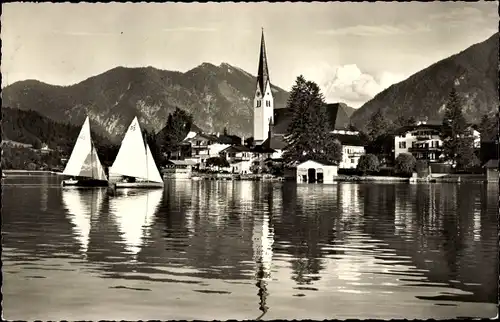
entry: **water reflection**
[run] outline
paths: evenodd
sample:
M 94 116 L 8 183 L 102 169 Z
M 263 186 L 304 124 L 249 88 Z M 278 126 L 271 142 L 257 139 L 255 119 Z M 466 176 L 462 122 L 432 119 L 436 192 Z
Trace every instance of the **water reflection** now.
M 102 209 L 102 205 L 105 193 L 105 189 L 63 189 L 61 195 L 63 204 L 67 211 L 74 230 L 74 235 L 80 244 L 82 253 L 85 255 L 88 249 L 91 227 L 93 222 L 96 221 Z
M 25 280 L 15 280 L 13 272 L 37 272 L 37 276 L 44 276 L 48 263 L 62 257 L 73 258 L 86 254 L 83 261 L 69 261 L 65 264 L 80 272 L 82 281 L 95 280 L 118 293 L 111 293 L 132 307 L 143 301 L 154 302 L 166 288 L 177 290 L 166 295 L 165 306 L 175 311 L 192 314 L 188 319 L 203 318 L 202 311 L 211 310 L 216 296 L 226 305 L 217 309 L 221 316 L 235 317 L 236 312 L 247 312 L 240 318 L 297 318 L 298 308 L 318 314 L 318 318 L 335 317 L 356 317 L 358 312 L 348 312 L 353 303 L 365 303 L 367 309 L 385 311 L 387 318 L 396 316 L 435 317 L 449 309 L 442 316 L 453 317 L 461 306 L 466 312 L 471 303 L 497 303 L 497 236 L 498 186 L 442 184 L 359 184 L 313 185 L 289 183 L 173 180 L 165 183 L 165 190 L 129 190 L 112 197 L 97 188 L 89 190 L 10 186 L 4 188 L 3 225 L 4 267 L 7 271 L 7 294 L 15 294 L 14 287 L 25 290 L 33 286 Z M 46 194 L 47 210 L 39 210 L 40 196 Z M 27 257 L 38 263 L 36 267 L 27 264 Z M 52 284 L 55 289 L 66 285 Z
M 154 218 L 155 213 L 162 199 L 163 191 L 155 189 L 156 190 L 124 190 L 119 194 L 110 199 L 109 204 L 110 212 L 114 214 L 114 217 L 118 225 L 120 233 L 128 253 L 134 255 L 134 260 L 141 249 L 145 238 L 148 237 L 149 231 Z

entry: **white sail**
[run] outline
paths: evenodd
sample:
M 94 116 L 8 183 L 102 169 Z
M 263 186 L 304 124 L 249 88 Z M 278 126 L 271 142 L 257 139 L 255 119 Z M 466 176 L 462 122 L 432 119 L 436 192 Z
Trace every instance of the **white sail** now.
M 85 177 L 101 180 L 107 180 L 104 170 L 98 156 L 95 148 L 92 143 L 89 117 L 87 116 L 78 137 L 69 159 L 63 172 L 63 174 L 72 176 Z
M 135 117 L 128 129 L 123 140 L 115 160 L 110 170 L 110 174 L 114 174 L 128 176 L 143 179 L 147 179 L 147 164 L 145 147 L 141 131 L 137 117 Z
M 163 181 L 157 166 L 155 162 L 151 152 L 148 144 L 146 142 L 146 149 L 147 169 L 147 180 L 149 181 L 162 183 Z
M 70 220 L 73 225 L 75 236 L 80 244 L 83 252 L 86 252 L 88 248 L 92 220 L 98 216 L 101 210 L 104 196 L 104 190 L 100 189 L 96 190 L 95 189 L 83 191 L 70 189 L 71 190 L 62 190 L 62 201 L 70 216 Z
M 116 219 L 125 244 L 126 250 L 130 253 L 135 255 L 140 251 L 144 237 L 148 234 L 148 231 L 153 221 L 155 213 L 160 203 L 163 194 L 163 190 L 148 190 L 144 191 L 137 191 L 133 194 L 127 194 L 110 199 L 110 207 Z
M 110 170 L 110 174 L 128 176 L 149 181 L 162 183 L 163 181 L 155 162 L 148 144 L 144 142 L 144 140 L 140 126 L 136 116 L 128 128 L 114 163 Z

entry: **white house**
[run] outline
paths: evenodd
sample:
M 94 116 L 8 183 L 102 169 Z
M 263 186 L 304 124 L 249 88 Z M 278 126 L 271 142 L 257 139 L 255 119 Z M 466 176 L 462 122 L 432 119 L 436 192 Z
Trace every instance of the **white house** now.
M 335 178 L 338 174 L 338 166 L 328 162 L 323 161 L 307 160 L 309 161 L 302 162 L 295 165 L 286 169 L 285 170 L 285 178 L 289 180 L 295 180 L 300 183 L 313 183 L 317 182 L 322 183 L 333 183 Z
M 241 145 L 234 145 L 228 147 L 220 152 L 219 155 L 225 158 L 229 162 L 231 171 L 234 173 L 247 174 L 251 173 L 250 169 L 254 160 L 254 154 L 251 149 L 245 146 Z
M 439 161 L 442 153 L 441 125 L 437 124 L 427 124 L 424 122 L 420 122 L 414 126 L 406 126 L 399 129 L 394 138 L 394 156 L 396 159 L 400 153 L 408 153 L 414 155 L 416 159 L 425 159 L 431 162 Z
M 366 153 L 364 144 L 359 135 L 358 131 L 339 130 L 335 130 L 330 132 L 333 138 L 339 140 L 342 146 L 342 158 L 339 164 L 339 168 L 344 169 L 349 169 L 356 168 L 358 164 L 360 157 Z
M 420 122 L 416 125 L 403 127 L 398 130 L 394 138 L 394 157 L 397 158 L 399 154 L 404 153 L 412 154 L 417 160 L 426 160 L 430 162 L 436 162 L 443 158 L 443 142 L 441 137 L 442 133 L 442 124 L 426 124 L 426 122 Z M 469 127 L 470 135 L 474 141 L 474 148 L 479 149 L 481 142 L 480 133 L 471 124 Z

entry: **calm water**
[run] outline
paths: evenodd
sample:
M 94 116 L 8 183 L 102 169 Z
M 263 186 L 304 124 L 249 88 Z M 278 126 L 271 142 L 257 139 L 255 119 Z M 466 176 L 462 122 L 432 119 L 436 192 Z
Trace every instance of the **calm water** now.
M 314 185 L 287 183 L 211 181 L 170 181 L 163 191 L 124 191 L 112 196 L 105 190 L 60 189 L 58 177 L 51 175 L 11 176 L 4 180 L 2 203 L 3 310 L 5 319 L 79 320 L 196 319 L 210 320 L 239 319 L 420 318 L 489 317 L 496 315 L 498 269 L 497 242 L 498 184 L 356 184 Z

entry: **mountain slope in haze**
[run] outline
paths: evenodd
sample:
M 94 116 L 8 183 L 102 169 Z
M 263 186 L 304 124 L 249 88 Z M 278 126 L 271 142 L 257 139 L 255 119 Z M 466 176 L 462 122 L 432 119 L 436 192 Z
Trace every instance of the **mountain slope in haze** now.
M 46 144 L 50 149 L 59 150 L 65 155 L 69 155 L 75 144 L 83 123 L 78 126 L 65 123 L 60 123 L 46 117 L 34 111 L 27 111 L 6 107 L 2 107 L 2 140 L 9 140 L 33 145 L 35 147 L 41 147 L 42 144 Z M 97 134 L 91 129 L 93 141 L 100 150 L 107 147 L 111 147 L 112 143 L 108 139 Z M 95 125 L 91 121 L 91 128 Z
M 225 126 L 233 133 L 250 137 L 252 132 L 253 102 L 256 86 L 256 77 L 236 67 L 223 63 L 219 66 L 204 63 L 185 73 L 155 69 L 151 67 L 143 68 L 130 68 L 118 67 L 70 86 L 58 86 L 46 84 L 35 80 L 18 81 L 2 90 L 3 105 L 24 110 L 33 110 L 56 121 L 70 122 L 75 125 L 81 125 L 87 114 L 94 123 L 96 131 L 116 142 L 120 140 L 133 117 L 137 116 L 141 124 L 149 131 L 157 132 L 165 126 L 168 115 L 178 107 L 193 115 L 195 124 L 205 131 L 222 132 Z M 287 92 L 273 85 L 276 108 L 284 107 L 288 96 Z
M 389 119 L 396 120 L 399 115 L 413 116 L 419 119 L 425 118 L 430 122 L 441 122 L 444 112 L 444 108 L 450 91 L 454 85 L 464 101 L 465 105 L 463 111 L 468 121 L 478 123 L 482 115 L 491 114 L 493 118 L 498 109 L 498 74 L 499 58 L 498 54 L 499 34 L 497 33 L 485 41 L 474 45 L 459 53 L 436 63 L 411 76 L 407 79 L 391 86 L 377 95 L 354 112 L 351 118 L 351 122 L 360 129 L 365 129 L 372 114 L 381 109 Z

